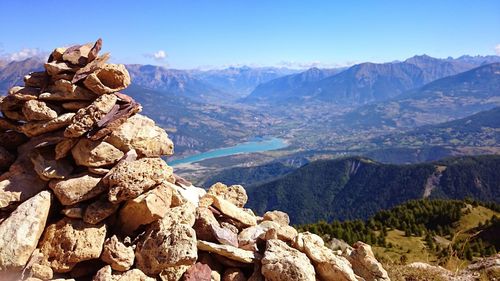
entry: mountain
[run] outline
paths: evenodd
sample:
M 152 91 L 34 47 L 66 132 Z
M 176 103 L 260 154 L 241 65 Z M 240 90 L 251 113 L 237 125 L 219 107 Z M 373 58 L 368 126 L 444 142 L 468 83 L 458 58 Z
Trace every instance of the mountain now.
M 345 123 L 351 126 L 374 127 L 388 126 L 393 127 L 413 127 L 444 122 L 474 114 L 480 111 L 487 110 L 500 105 L 500 63 L 493 63 L 476 68 L 469 71 L 437 80 L 415 90 L 409 91 L 398 97 L 387 101 L 363 106 L 344 116 Z
M 192 75 L 204 82 L 224 92 L 240 98 L 250 94 L 258 85 L 283 76 L 298 72 L 299 71 L 286 68 L 264 67 L 252 67 L 245 66 L 241 67 L 231 67 L 224 69 L 218 69 L 202 71 L 191 71 Z
M 11 62 L 3 61 L 0 65 L 0 92 L 2 95 L 8 91 L 8 89 L 15 85 L 22 85 L 24 75 L 31 72 L 43 70 L 43 61 L 38 58 L 29 58 L 22 61 L 9 61 Z
M 248 195 L 252 203 L 248 206 L 260 214 L 268 210 L 281 209 L 290 214 L 293 223 L 308 223 L 322 220 L 367 218 L 382 209 L 387 209 L 411 199 L 428 198 L 448 198 L 459 199 L 469 197 L 485 201 L 491 201 L 500 202 L 500 189 L 498 184 L 500 180 L 500 156 L 472 156 L 468 157 L 454 158 L 435 162 L 407 165 L 382 164 L 365 158 L 354 157 L 334 160 L 314 161 L 276 180 L 248 188 Z
M 341 71 L 340 69 L 327 69 L 312 68 L 300 73 L 288 75 L 283 77 L 272 80 L 266 83 L 263 83 L 257 86 L 250 96 L 249 96 L 241 100 L 244 102 L 254 102 L 272 100 L 279 100 L 283 97 L 292 97 L 297 89 L 301 88 L 335 74 Z
M 383 101 L 389 99 L 433 81 L 447 76 L 454 75 L 491 62 L 500 62 L 500 57 L 496 56 L 480 57 L 463 57 L 456 59 L 438 59 L 423 55 L 410 58 L 403 62 L 379 63 L 364 63 L 355 65 L 337 74 L 321 76 L 316 76 L 317 79 L 294 79 L 295 83 L 287 83 L 283 78 L 260 85 L 243 102 L 266 102 L 278 104 L 283 103 L 298 103 L 311 100 L 338 104 L 353 105 L 360 105 L 376 101 Z

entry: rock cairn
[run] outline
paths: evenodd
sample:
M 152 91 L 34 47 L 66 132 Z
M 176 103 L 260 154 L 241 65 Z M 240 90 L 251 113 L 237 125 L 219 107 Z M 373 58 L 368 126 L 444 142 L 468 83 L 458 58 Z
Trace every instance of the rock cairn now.
M 107 63 L 109 54 L 98 55 L 102 43 L 100 39 L 95 43 L 55 49 L 50 56 L 43 72 L 30 73 L 24 77 L 24 87 L 14 86 L 0 102 L 0 173 L 0 280 L 169 280 L 251 280 L 388 280 L 387 273 L 376 260 L 369 245 L 359 242 L 347 251 L 337 253 L 326 247 L 319 236 L 309 233 L 300 233 L 289 225 L 288 214 L 278 211 L 266 212 L 262 218 L 244 207 L 248 199 L 243 186 L 217 183 L 206 191 L 177 176 L 161 157 L 173 155 L 173 144 L 164 130 L 156 126 L 153 120 L 139 114 L 141 107 L 130 97 L 119 92 L 130 84 L 130 77 L 125 66 Z

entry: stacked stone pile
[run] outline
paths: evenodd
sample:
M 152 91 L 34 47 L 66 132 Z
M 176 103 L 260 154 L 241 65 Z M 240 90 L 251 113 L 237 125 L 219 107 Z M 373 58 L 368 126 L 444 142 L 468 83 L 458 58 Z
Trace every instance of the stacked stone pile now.
M 310 233 L 299 233 L 289 225 L 288 215 L 279 211 L 268 212 L 261 218 L 245 207 L 248 198 L 243 187 L 215 184 L 206 191 L 177 176 L 161 157 L 173 155 L 173 144 L 164 130 L 156 126 L 153 120 L 139 114 L 142 107 L 131 98 L 119 92 L 130 84 L 130 77 L 124 65 L 108 64 L 109 54 L 100 55 L 101 39 L 94 43 L 54 49 L 45 66 L 45 71 L 28 74 L 24 79 L 25 85 L 13 87 L 0 101 L 0 178 L 0 280 L 219 280 L 388 280 L 387 274 L 374 257 L 369 245 L 359 242 L 345 252 L 335 252 L 325 246 L 322 238 Z

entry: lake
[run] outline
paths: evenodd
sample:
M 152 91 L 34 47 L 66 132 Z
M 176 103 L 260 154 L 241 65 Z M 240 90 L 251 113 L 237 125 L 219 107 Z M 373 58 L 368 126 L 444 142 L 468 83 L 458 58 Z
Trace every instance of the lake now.
M 280 149 L 285 147 L 289 145 L 282 139 L 278 138 L 271 138 L 263 139 L 261 138 L 254 141 L 245 142 L 234 146 L 223 148 L 217 149 L 210 151 L 190 156 L 180 159 L 174 160 L 167 163 L 171 166 L 182 164 L 187 164 L 196 162 L 208 159 L 238 154 L 245 153 L 250 153 L 267 151 Z

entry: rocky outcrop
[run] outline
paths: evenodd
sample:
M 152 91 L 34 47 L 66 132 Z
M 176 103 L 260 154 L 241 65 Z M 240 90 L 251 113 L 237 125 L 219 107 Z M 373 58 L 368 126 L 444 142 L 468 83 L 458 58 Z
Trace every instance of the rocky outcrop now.
M 160 157 L 173 155 L 173 144 L 166 132 L 147 117 L 140 115 L 141 106 L 128 96 L 118 92 L 130 84 L 130 76 L 123 65 L 107 64 L 108 54 L 98 55 L 103 41 L 55 49 L 45 65 L 45 71 L 28 74 L 24 80 L 26 85 L 12 88 L 5 98 L 0 99 L 0 183 L 0 280 L 93 280 L 98 281 L 159 280 L 167 281 L 190 280 L 238 281 L 321 280 L 387 280 L 385 272 L 373 256 L 368 245 L 357 242 L 348 260 L 327 248 L 320 237 L 310 233 L 300 233 L 290 225 L 290 219 L 286 213 L 271 210 L 260 217 L 245 207 L 249 197 L 242 186 L 217 183 L 206 191 L 175 175 L 173 169 Z

